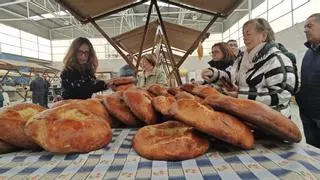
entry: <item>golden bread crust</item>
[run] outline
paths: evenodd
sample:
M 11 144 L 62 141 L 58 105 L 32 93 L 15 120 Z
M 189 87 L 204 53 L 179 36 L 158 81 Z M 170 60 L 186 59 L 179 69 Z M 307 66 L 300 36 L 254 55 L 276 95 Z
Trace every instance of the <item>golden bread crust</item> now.
M 143 157 L 154 160 L 183 160 L 197 157 L 204 154 L 207 150 L 209 146 L 209 141 L 205 138 L 199 135 L 195 132 L 194 128 L 188 126 L 180 122 L 174 121 L 168 121 L 161 124 L 153 125 L 146 126 L 138 130 L 133 140 L 133 146 L 136 151 Z
M 77 104 L 67 104 L 62 106 L 44 111 L 32 117 L 25 127 L 26 134 L 37 142 L 42 147 L 48 151 L 58 153 L 87 152 L 101 148 L 110 142 L 112 137 L 111 129 L 109 123 L 101 117 L 94 114 L 88 110 L 90 108 Z

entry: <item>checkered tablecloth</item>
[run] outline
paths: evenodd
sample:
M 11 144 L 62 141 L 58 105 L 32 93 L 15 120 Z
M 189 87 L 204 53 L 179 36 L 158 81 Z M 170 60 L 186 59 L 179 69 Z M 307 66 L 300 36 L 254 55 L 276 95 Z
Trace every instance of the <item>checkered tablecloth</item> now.
M 167 161 L 153 161 L 140 157 L 133 149 L 131 143 L 133 137 L 137 129 L 114 129 L 112 142 L 104 148 L 93 152 L 82 154 L 57 155 L 44 151 L 39 152 L 25 151 L 0 155 L 0 180 L 5 179 L 28 179 L 32 180 L 41 179 L 134 179 L 190 179 L 194 180 L 207 179 L 228 179 L 232 180 L 241 179 L 288 179 L 292 180 L 307 179 L 320 179 L 320 150 L 308 145 L 295 144 L 291 145 L 273 141 L 258 141 L 255 145 L 254 149 L 246 151 L 220 143 L 212 143 L 210 150 L 204 155 L 194 159 L 173 162 Z

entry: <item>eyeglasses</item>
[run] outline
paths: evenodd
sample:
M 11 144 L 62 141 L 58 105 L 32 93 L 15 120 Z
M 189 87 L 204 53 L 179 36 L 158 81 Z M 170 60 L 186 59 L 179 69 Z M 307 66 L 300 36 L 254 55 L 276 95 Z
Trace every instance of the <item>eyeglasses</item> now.
M 238 47 L 238 45 L 236 44 L 229 43 L 228 45 L 231 47 Z
M 218 50 L 209 52 L 210 55 L 220 53 L 220 51 L 216 51 Z
M 79 56 L 85 55 L 86 57 L 89 56 L 89 51 L 84 51 L 78 50 L 77 53 L 78 57 Z

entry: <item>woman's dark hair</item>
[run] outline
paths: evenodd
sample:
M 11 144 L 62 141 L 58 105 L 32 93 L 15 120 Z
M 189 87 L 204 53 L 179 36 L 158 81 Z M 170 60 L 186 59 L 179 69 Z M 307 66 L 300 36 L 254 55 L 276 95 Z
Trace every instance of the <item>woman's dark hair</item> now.
M 77 52 L 79 49 L 83 44 L 87 44 L 89 48 L 89 52 L 88 61 L 84 66 L 88 69 L 91 74 L 94 75 L 98 66 L 98 60 L 94 49 L 93 46 L 90 41 L 86 38 L 82 37 L 77 37 L 79 38 L 74 39 L 70 46 L 66 55 L 63 60 L 64 66 L 64 68 L 71 69 L 76 69 L 82 71 L 83 69 L 77 60 Z
M 228 62 L 232 62 L 233 63 L 236 58 L 236 57 L 233 52 L 233 51 L 230 46 L 227 43 L 223 42 L 219 42 L 221 43 L 217 43 L 212 46 L 212 48 L 214 47 L 218 47 L 222 52 L 224 56 L 225 57 L 221 60 Z

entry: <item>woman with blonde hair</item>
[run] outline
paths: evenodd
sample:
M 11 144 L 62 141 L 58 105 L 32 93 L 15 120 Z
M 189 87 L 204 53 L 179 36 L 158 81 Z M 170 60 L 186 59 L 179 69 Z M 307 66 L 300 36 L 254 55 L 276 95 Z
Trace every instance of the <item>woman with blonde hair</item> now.
M 64 99 L 84 99 L 91 98 L 92 94 L 100 91 L 108 89 L 108 84 L 101 80 L 97 80 L 95 74 L 98 66 L 98 62 L 95 51 L 90 41 L 86 38 L 82 37 L 77 37 L 72 43 L 63 61 L 64 67 L 61 73 L 62 97 Z
M 209 83 L 219 81 L 224 85 L 224 93 L 231 96 L 241 98 L 259 101 L 279 111 L 285 116 L 290 117 L 290 100 L 295 91 L 297 84 L 297 80 L 293 62 L 288 58 L 275 42 L 275 36 L 270 24 L 264 19 L 259 18 L 255 19 L 252 19 L 246 22 L 243 27 L 243 38 L 246 49 L 242 58 L 236 60 L 232 66 L 223 71 L 213 68 L 203 70 L 202 74 L 202 78 Z
M 147 87 L 153 84 L 160 84 L 164 86 L 165 86 L 169 85 L 167 83 L 166 76 L 164 72 L 161 68 L 157 67 L 157 64 L 155 56 L 152 54 L 147 54 L 143 56 L 142 55 L 141 62 L 142 72 L 138 73 L 138 78 L 137 86 L 143 87 Z

